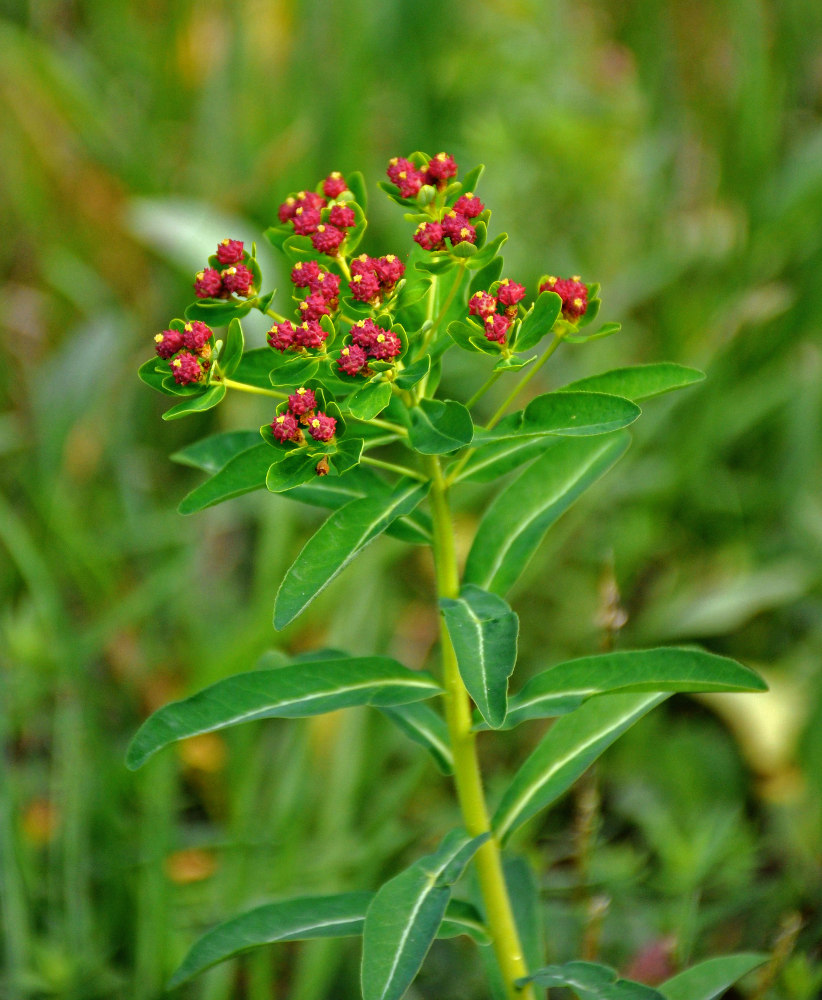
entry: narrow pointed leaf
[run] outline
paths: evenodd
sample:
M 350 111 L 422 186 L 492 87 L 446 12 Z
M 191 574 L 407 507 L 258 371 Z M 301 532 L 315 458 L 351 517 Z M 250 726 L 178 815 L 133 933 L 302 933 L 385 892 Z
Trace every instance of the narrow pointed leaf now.
M 620 651 L 585 657 L 561 663 L 535 676 L 510 701 L 503 728 L 510 728 L 525 720 L 563 715 L 574 710 L 590 697 L 598 694 L 634 691 L 722 692 L 735 691 L 765 691 L 768 687 L 755 672 L 731 659 L 695 649 L 671 647 L 636 651 Z
M 255 490 L 265 488 L 267 473 L 277 456 L 270 446 L 263 441 L 256 445 L 237 454 L 227 462 L 225 466 L 183 498 L 178 508 L 179 514 L 191 514 L 229 499 Z
M 517 655 L 518 617 L 503 599 L 469 583 L 463 587 L 457 599 L 440 599 L 440 605 L 456 656 L 460 673 L 466 688 L 489 726 L 497 729 L 506 717 L 508 679 L 514 669 Z
M 515 775 L 496 811 L 492 823 L 493 832 L 504 842 L 517 827 L 561 796 L 577 779 L 621 734 L 669 695 L 655 694 L 622 694 L 599 696 L 587 702 L 574 712 L 564 716 L 555 723 Z
M 177 404 L 162 414 L 162 419 L 167 421 L 181 418 L 190 414 L 206 411 L 218 405 L 226 395 L 226 387 L 220 383 L 214 383 L 198 395 L 190 397 Z
M 435 853 L 422 858 L 381 887 L 367 911 L 363 934 L 362 988 L 364 1000 L 399 1000 L 415 977 L 441 925 L 451 894 L 451 886 L 459 877 L 470 859 L 488 835 L 471 838 L 463 831 L 457 830 L 447 836 Z
M 443 718 L 431 707 L 420 702 L 406 705 L 382 709 L 383 713 L 403 732 L 412 740 L 428 750 L 440 771 L 445 774 L 453 774 L 453 758 L 447 726 Z
M 543 435 L 578 436 L 601 435 L 627 426 L 636 420 L 641 411 L 635 403 L 618 395 L 589 391 L 568 391 L 563 390 L 545 394 L 534 399 L 523 410 L 506 417 L 490 430 L 479 428 L 475 430 L 474 445 L 514 438 L 520 440 L 525 437 L 538 437 Z
M 244 349 L 244 338 L 240 320 L 234 317 L 229 324 L 224 343 L 219 359 L 219 369 L 225 377 L 231 377 L 236 370 L 241 360 Z
M 542 338 L 550 332 L 559 315 L 562 305 L 562 299 L 555 292 L 545 291 L 540 294 L 523 320 L 516 339 L 515 351 L 526 351 L 537 345 Z
M 194 944 L 169 982 L 167 988 L 172 989 L 208 968 L 231 957 L 265 944 L 324 937 L 341 937 L 361 934 L 366 910 L 374 895 L 368 892 L 352 892 L 330 896 L 306 897 L 262 905 L 215 927 Z
M 448 938 L 463 935 L 471 937 L 477 944 L 486 945 L 491 944 L 491 938 L 479 912 L 473 905 L 462 900 L 451 899 L 448 905 L 437 935 L 440 938 Z
M 546 531 L 573 502 L 614 464 L 627 448 L 630 438 L 624 433 L 603 438 L 563 440 L 526 468 L 492 503 L 483 517 L 467 560 L 464 580 L 502 595 L 512 586 L 534 553 Z
M 560 438 L 547 436 L 540 438 L 511 439 L 484 445 L 473 452 L 455 481 L 491 482 L 540 455 L 560 442 Z
M 655 363 L 643 365 L 619 368 L 573 382 L 563 388 L 563 391 L 584 391 L 610 393 L 635 401 L 649 398 L 703 381 L 706 375 L 699 370 L 672 363 Z
M 620 978 L 617 972 L 606 966 L 591 962 L 577 961 L 558 965 L 551 965 L 539 970 L 530 976 L 517 981 L 517 986 L 523 986 L 530 982 L 534 982 L 543 987 L 570 987 L 581 1000 L 667 1000 L 659 991 L 647 985 Z
M 759 953 L 741 953 L 706 960 L 678 974 L 660 985 L 659 990 L 667 1000 L 713 1000 L 721 995 L 736 982 L 757 967 L 768 961 L 770 955 Z
M 213 474 L 220 470 L 235 456 L 261 442 L 258 430 L 239 430 L 225 432 L 209 436 L 181 449 L 170 456 L 173 461 Z
M 308 605 L 353 559 L 368 544 L 398 518 L 412 512 L 428 492 L 429 484 L 401 482 L 389 497 L 365 498 L 353 501 L 333 513 L 306 544 L 286 574 L 275 599 L 274 628 L 282 629 L 301 613 Z
M 423 454 L 436 455 L 452 452 L 470 443 L 473 436 L 473 424 L 468 410 L 459 402 L 424 399 L 410 411 L 409 442 L 413 448 Z
M 277 668 L 252 671 L 226 678 L 186 699 L 168 704 L 149 717 L 140 728 L 128 748 L 126 762 L 130 769 L 137 769 L 155 752 L 175 741 L 205 732 L 210 732 L 248 721 L 266 718 L 301 718 L 358 705 L 388 706 L 417 701 L 440 693 L 441 689 L 429 674 L 410 670 L 388 657 L 346 657 L 308 662 L 300 662 Z

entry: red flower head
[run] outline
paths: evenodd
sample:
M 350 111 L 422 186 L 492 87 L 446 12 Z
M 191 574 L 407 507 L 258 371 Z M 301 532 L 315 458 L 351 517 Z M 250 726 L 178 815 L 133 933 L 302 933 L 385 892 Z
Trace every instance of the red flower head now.
M 405 198 L 414 198 L 424 182 L 424 175 L 414 167 L 408 159 L 395 157 L 390 160 L 387 170 L 387 174 L 392 183 L 398 186 L 401 196 Z
M 456 176 L 458 168 L 452 156 L 442 152 L 429 161 L 425 174 L 425 179 L 427 183 L 436 183 L 440 186 L 444 186 L 449 178 Z
M 292 221 L 295 233 L 299 235 L 310 235 L 315 232 L 321 221 L 321 217 L 320 210 L 301 204 L 296 209 L 293 216 Z
M 291 412 L 286 411 L 277 415 L 271 424 L 272 433 L 276 440 L 282 443 L 293 439 L 300 434 L 299 426 L 295 417 Z
M 365 351 L 362 347 L 352 344 L 342 348 L 338 362 L 338 366 L 340 370 L 349 375 L 356 376 L 367 364 L 367 356 Z
M 310 287 L 312 282 L 316 280 L 320 271 L 320 265 L 315 261 L 301 261 L 294 266 L 291 272 L 291 281 L 298 287 Z
M 223 270 L 221 274 L 223 285 L 228 292 L 232 292 L 241 297 L 247 297 L 253 290 L 253 274 L 244 264 L 237 264 Z
M 539 292 L 552 291 L 557 293 L 562 300 L 562 316 L 573 323 L 586 313 L 588 303 L 587 301 L 588 289 L 578 275 L 566 280 L 551 275 L 540 287 Z
M 202 270 L 196 274 L 194 286 L 195 294 L 200 298 L 216 298 L 221 297 L 223 290 L 222 278 L 217 270 L 209 267 Z
M 319 294 L 332 308 L 336 308 L 341 279 L 339 275 L 333 274 L 321 268 L 315 279 L 312 280 L 309 286 L 312 293 Z
M 296 198 L 299 206 L 318 210 L 327 206 L 327 201 L 325 198 L 313 191 L 302 191 L 297 194 Z
M 443 245 L 444 233 L 443 226 L 435 222 L 427 222 L 420 225 L 416 231 L 413 238 L 423 249 L 431 251 L 441 249 Z
M 453 245 L 463 242 L 474 243 L 476 239 L 476 230 L 465 216 L 452 211 L 443 219 L 442 228 L 445 235 Z
M 326 196 L 331 199 L 335 199 L 343 192 L 348 189 L 345 181 L 342 175 L 339 171 L 334 171 L 323 181 L 323 191 Z
M 371 302 L 379 296 L 381 289 L 380 280 L 372 270 L 364 273 L 355 273 L 352 278 L 349 284 L 353 297 L 358 301 L 365 302 Z
M 350 269 L 352 275 L 358 274 L 363 275 L 369 273 L 376 273 L 376 268 L 377 260 L 364 253 L 351 260 Z
M 485 207 L 480 199 L 469 192 L 461 196 L 456 202 L 453 207 L 455 212 L 463 215 L 469 219 L 477 217 L 484 211 Z
M 520 283 L 512 282 L 508 279 L 503 279 L 497 291 L 497 295 L 499 302 L 506 306 L 514 306 L 522 300 L 526 294 L 526 288 Z
M 357 321 L 351 328 L 351 335 L 353 343 L 359 347 L 363 348 L 366 352 L 370 352 L 373 343 L 375 339 L 379 334 L 385 332 L 370 318 L 366 318 Z
M 290 411 L 298 418 L 315 409 L 317 405 L 316 397 L 313 391 L 304 387 L 300 387 L 295 393 L 288 396 L 288 403 Z
M 184 347 L 182 334 L 178 331 L 169 329 L 157 334 L 154 339 L 156 354 L 161 358 L 167 360 Z
M 314 247 L 317 251 L 332 256 L 336 255 L 339 247 L 345 238 L 345 232 L 342 230 L 332 225 L 326 225 L 320 224 L 312 235 L 311 240 Z
M 193 321 L 185 324 L 184 331 L 182 337 L 185 348 L 197 354 L 201 353 L 212 335 L 212 331 L 205 323 L 198 321 Z
M 195 383 L 202 380 L 203 372 L 199 359 L 194 355 L 186 351 L 183 351 L 170 362 L 170 367 L 174 378 L 178 385 L 183 385 Z
M 226 265 L 240 263 L 243 259 L 243 242 L 226 238 L 221 241 L 217 247 L 217 257 L 220 263 Z
M 278 213 L 278 217 L 281 223 L 285 223 L 289 221 L 293 218 L 295 211 L 298 206 L 297 200 L 293 197 L 289 197 L 279 206 Z
M 334 435 L 336 427 L 336 419 L 321 412 L 318 412 L 308 420 L 308 430 L 311 437 L 318 441 L 323 442 L 329 441 Z
M 329 220 L 330 224 L 339 228 L 347 228 L 352 227 L 355 223 L 355 214 L 352 207 L 344 205 L 336 205 L 332 207 L 329 216 Z
M 399 258 L 393 254 L 389 254 L 374 261 L 374 267 L 377 275 L 380 281 L 386 290 L 390 290 L 403 276 L 405 272 L 405 266 Z
M 270 347 L 282 353 L 284 352 L 295 343 L 296 333 L 295 327 L 291 321 L 287 320 L 282 323 L 275 324 L 267 334 L 267 341 Z
M 386 361 L 392 360 L 400 354 L 402 347 L 401 342 L 395 334 L 378 328 L 378 332 L 374 338 L 368 352 L 369 356 L 377 360 Z
M 295 331 L 294 342 L 295 346 L 310 349 L 321 348 L 326 338 L 326 333 L 322 328 L 317 320 L 308 320 L 296 327 Z
M 491 316 L 496 312 L 497 303 L 497 299 L 493 296 L 486 292 L 481 291 L 474 294 L 469 301 L 469 313 L 483 318 Z
M 325 298 L 319 293 L 312 293 L 303 301 L 299 305 L 300 315 L 306 320 L 318 320 L 323 315 L 329 314 L 331 310 Z
M 489 341 L 493 341 L 504 344 L 511 320 L 506 316 L 499 314 L 495 314 L 485 318 L 485 336 Z

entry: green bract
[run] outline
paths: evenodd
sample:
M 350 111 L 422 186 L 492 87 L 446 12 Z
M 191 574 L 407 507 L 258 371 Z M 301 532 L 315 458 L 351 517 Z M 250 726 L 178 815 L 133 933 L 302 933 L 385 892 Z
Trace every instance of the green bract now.
M 441 625 L 438 661 L 425 673 L 389 657 L 318 653 L 226 678 L 150 715 L 132 741 L 126 762 L 134 769 L 175 741 L 253 720 L 300 718 L 357 706 L 373 706 L 453 778 L 460 818 L 432 853 L 419 850 L 397 875 L 354 891 L 265 902 L 213 928 L 195 943 L 172 980 L 172 986 L 233 955 L 274 942 L 363 935 L 362 994 L 365 1000 L 401 1000 L 435 939 L 464 933 L 482 946 L 491 996 L 536 1000 L 535 987 L 567 987 L 583 1000 L 709 1000 L 762 960 L 750 954 L 708 960 L 653 989 L 624 979 L 606 965 L 568 960 L 546 966 L 540 926 L 539 876 L 524 857 L 501 850 L 516 829 L 551 805 L 622 733 L 674 692 L 761 691 L 766 686 L 750 669 L 725 658 L 690 647 L 610 652 L 553 664 L 550 649 L 528 682 L 507 693 L 518 655 L 517 581 L 553 523 L 626 452 L 641 401 L 696 383 L 704 376 L 693 369 L 665 363 L 621 367 L 542 393 L 528 387 L 554 354 L 618 332 L 619 324 L 592 325 L 600 308 L 599 285 L 548 275 L 526 294 L 500 257 L 506 235 L 487 236 L 491 214 L 475 193 L 482 167 L 460 179 L 452 156 L 417 153 L 392 159 L 381 187 L 402 210 L 410 227 L 405 245 L 379 258 L 360 252 L 368 233 L 366 190 L 362 176 L 332 174 L 314 190 L 289 195 L 264 237 L 285 257 L 293 292 L 277 300 L 255 258 L 239 241 L 223 240 L 196 279 L 197 299 L 155 339 L 157 354 L 140 367 L 139 378 L 172 401 L 165 420 L 213 409 L 231 392 L 257 396 L 261 426 L 215 434 L 180 450 L 173 458 L 208 474 L 179 504 L 180 513 L 191 514 L 254 490 L 330 511 L 287 569 L 272 604 L 275 630 L 289 627 L 359 554 L 383 534 L 433 550 Z M 495 809 L 487 806 L 476 746 L 479 732 L 497 730 L 560 715 L 507 783 L 498 777 Z M 468 542 L 464 571 L 459 570 L 450 495 L 464 481 L 492 484 L 508 476 L 488 499 Z M 267 346 L 249 348 L 241 321 L 254 309 L 270 319 Z M 459 379 L 447 376 L 453 356 L 463 359 Z M 443 829 L 420 829 L 420 842 L 442 837 Z M 452 894 L 475 892 L 473 902 Z

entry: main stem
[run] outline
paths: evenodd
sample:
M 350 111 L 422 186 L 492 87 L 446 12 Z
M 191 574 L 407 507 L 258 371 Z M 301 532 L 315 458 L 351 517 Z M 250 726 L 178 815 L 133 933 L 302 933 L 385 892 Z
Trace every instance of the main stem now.
M 445 711 L 454 760 L 454 779 L 465 828 L 473 837 L 488 832 L 490 825 L 476 749 L 476 735 L 473 731 L 470 699 L 461 679 L 453 646 L 445 624 L 441 622 L 442 679 L 445 690 Z M 531 985 L 520 991 L 515 988 L 514 981 L 528 975 L 503 873 L 499 843 L 493 835 L 478 851 L 475 860 L 488 928 L 509 999 L 536 1000 Z M 431 498 L 433 526 L 433 546 L 439 597 L 457 598 L 460 586 L 448 496 L 438 458 L 432 456 L 426 459 L 426 469 L 432 481 Z

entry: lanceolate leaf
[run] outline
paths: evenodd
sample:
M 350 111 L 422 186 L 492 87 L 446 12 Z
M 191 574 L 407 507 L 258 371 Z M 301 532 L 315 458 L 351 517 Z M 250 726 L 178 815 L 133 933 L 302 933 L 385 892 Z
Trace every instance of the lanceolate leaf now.
M 364 547 L 398 518 L 413 511 L 427 493 L 430 484 L 401 482 L 388 498 L 380 497 L 355 500 L 334 512 L 307 543 L 287 572 L 276 597 L 274 613 L 274 627 L 280 630 L 291 622 L 351 561 Z
M 235 455 L 215 474 L 183 498 L 178 508 L 180 514 L 190 514 L 242 494 L 265 487 L 267 472 L 277 456 L 270 446 L 264 442 L 260 443 Z
M 659 990 L 667 1000 L 713 1000 L 721 995 L 742 977 L 768 960 L 768 954 L 741 953 L 706 960 L 666 981 L 659 986 Z
M 462 588 L 459 599 L 440 599 L 440 605 L 456 656 L 463 683 L 490 727 L 498 728 L 506 716 L 508 678 L 514 670 L 517 655 L 518 617 L 503 599 L 469 583 Z
M 592 695 L 632 691 L 726 692 L 731 691 L 764 691 L 768 687 L 753 671 L 731 659 L 695 649 L 673 648 L 659 648 L 639 651 L 621 651 L 585 657 L 561 663 L 535 676 L 510 701 L 503 728 L 509 728 L 529 719 L 552 717 L 573 711 Z
M 490 482 L 538 456 L 560 442 L 561 438 L 545 436 L 540 438 L 511 439 L 484 445 L 473 452 L 455 481 Z
M 260 946 L 281 942 L 326 937 L 358 936 L 362 933 L 366 912 L 375 895 L 371 892 L 350 892 L 335 895 L 296 898 L 262 905 L 216 926 L 196 941 L 168 983 L 166 988 L 171 990 L 216 964 Z M 490 940 L 477 909 L 464 901 L 451 900 L 440 928 L 438 937 L 452 937 L 462 934 L 468 935 L 480 944 L 486 944 Z
M 706 376 L 701 371 L 672 363 L 655 363 L 644 365 L 619 368 L 573 382 L 563 388 L 563 391 L 585 391 L 611 393 L 635 401 L 649 398 L 703 381 Z
M 504 842 L 518 826 L 561 796 L 602 752 L 639 719 L 669 695 L 655 694 L 621 694 L 600 696 L 587 702 L 574 712 L 558 720 L 517 772 L 498 806 L 492 822 L 493 831 Z
M 620 396 L 597 392 L 558 391 L 545 394 L 532 400 L 525 409 L 506 417 L 490 430 L 476 429 L 473 444 L 477 446 L 490 442 L 546 435 L 577 436 L 601 435 L 624 427 L 636 420 L 641 411 L 636 404 Z
M 170 456 L 173 461 L 196 468 L 211 474 L 215 473 L 225 466 L 234 456 L 260 443 L 259 430 L 236 430 L 213 435 L 185 447 Z
M 443 718 L 428 705 L 419 702 L 411 704 L 382 709 L 383 713 L 401 730 L 411 739 L 429 751 L 441 772 L 445 774 L 453 774 L 453 758 L 447 726 Z
M 456 450 L 470 443 L 473 435 L 473 425 L 468 410 L 459 402 L 423 399 L 418 406 L 413 408 L 410 412 L 409 441 L 412 447 L 423 454 L 446 454 Z
M 136 769 L 161 748 L 180 739 L 257 719 L 306 717 L 357 705 L 391 706 L 425 699 L 442 691 L 430 675 L 408 669 L 388 657 L 339 657 L 333 659 L 294 663 L 283 667 L 253 671 L 229 677 L 184 700 L 168 704 L 149 717 L 138 731 L 128 749 L 126 761 L 129 768 Z
M 163 420 L 174 420 L 194 413 L 203 412 L 217 406 L 222 400 L 227 392 L 224 385 L 220 383 L 214 383 L 197 396 L 193 395 L 172 407 L 161 416 Z
M 220 370 L 225 377 L 230 377 L 236 370 L 242 358 L 244 347 L 244 338 L 240 320 L 234 317 L 229 324 L 219 361 Z
M 523 986 L 530 982 L 534 982 L 543 987 L 570 987 L 581 1000 L 667 1000 L 659 991 L 646 985 L 619 978 L 618 973 L 606 966 L 590 962 L 577 961 L 559 965 L 551 965 L 539 970 L 530 976 L 516 982 L 518 986 Z
M 492 503 L 483 517 L 467 560 L 464 580 L 502 595 L 511 587 L 527 564 L 548 528 L 582 493 L 613 465 L 626 449 L 630 440 L 625 433 L 601 438 L 564 439 L 524 470 Z
M 475 852 L 487 838 L 487 834 L 471 839 L 464 831 L 457 830 L 448 835 L 434 854 L 422 858 L 381 887 L 367 911 L 363 934 L 362 988 L 364 1000 L 399 1000 L 415 977 L 441 925 L 451 894 L 451 886 L 459 877 Z

